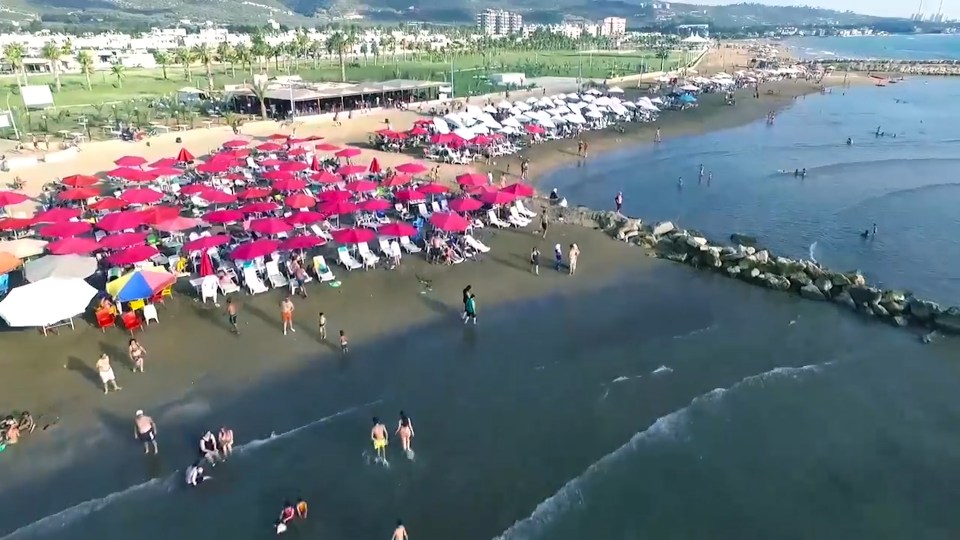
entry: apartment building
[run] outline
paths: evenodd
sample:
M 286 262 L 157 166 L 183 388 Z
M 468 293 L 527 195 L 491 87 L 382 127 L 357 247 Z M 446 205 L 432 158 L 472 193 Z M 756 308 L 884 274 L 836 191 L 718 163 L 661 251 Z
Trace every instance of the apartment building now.
M 600 28 L 600 35 L 606 37 L 612 37 L 623 36 L 626 31 L 626 19 L 618 17 L 606 17 L 601 21 Z
M 519 13 L 502 10 L 490 9 L 485 9 L 477 15 L 477 28 L 483 34 L 490 36 L 505 36 L 521 33 L 523 25 L 522 17 Z

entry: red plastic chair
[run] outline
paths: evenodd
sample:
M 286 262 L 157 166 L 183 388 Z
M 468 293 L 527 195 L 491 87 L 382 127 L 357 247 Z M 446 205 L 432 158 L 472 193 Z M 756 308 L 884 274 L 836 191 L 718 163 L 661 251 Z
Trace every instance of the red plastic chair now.
M 133 336 L 134 330 L 139 329 L 142 331 L 143 327 L 141 322 L 136 312 L 132 311 L 126 311 L 121 316 L 121 320 L 123 324 L 124 328 L 130 332 L 131 336 Z
M 116 318 L 114 314 L 109 311 L 104 310 L 100 310 L 96 312 L 96 319 L 98 326 L 102 331 L 102 333 L 105 333 L 106 328 L 115 326 L 116 322 Z

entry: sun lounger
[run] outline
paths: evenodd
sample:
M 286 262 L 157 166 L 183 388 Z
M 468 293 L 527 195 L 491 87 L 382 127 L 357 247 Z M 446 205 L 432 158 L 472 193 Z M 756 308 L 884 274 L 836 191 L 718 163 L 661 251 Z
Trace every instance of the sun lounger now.
M 468 246 L 481 253 L 486 253 L 490 251 L 490 248 L 475 238 L 471 235 L 465 235 L 464 238 Z
M 328 241 L 333 241 L 333 237 L 328 232 L 323 230 L 318 224 L 312 224 L 310 227 L 311 230 L 315 235 Z
M 402 203 L 396 203 L 394 207 L 397 214 L 401 220 L 407 220 L 412 217 L 406 208 Z
M 499 228 L 510 228 L 510 223 L 505 222 L 500 219 L 493 210 L 488 210 L 487 215 L 489 223 Z
M 412 254 L 421 252 L 422 250 L 420 247 L 412 243 L 408 237 L 399 237 L 400 246 L 407 252 Z
M 417 205 L 418 211 L 420 216 L 425 219 L 425 220 L 429 218 L 430 214 L 430 213 L 427 209 L 426 204 L 421 202 Z
M 271 260 L 265 264 L 267 278 L 273 287 L 284 287 L 288 285 L 288 281 L 280 272 L 278 264 L 276 260 Z
M 439 204 L 439 203 L 435 200 L 431 202 L 431 210 L 433 213 L 437 213 L 442 212 L 441 208 Z
M 514 225 L 518 227 L 524 227 L 530 224 L 532 220 L 520 216 L 516 208 L 514 207 L 510 207 L 509 212 L 508 221 Z
M 375 268 L 380 259 L 370 249 L 366 242 L 361 242 L 357 244 L 357 249 L 362 259 L 365 268 Z
M 323 256 L 318 255 L 313 258 L 313 267 L 316 275 L 321 282 L 327 282 L 334 281 L 335 277 L 325 261 Z
M 221 293 L 225 295 L 241 291 L 240 288 L 232 276 L 227 276 L 228 280 L 218 279 L 217 285 Z
M 391 251 L 389 241 L 382 237 L 378 239 L 378 245 L 381 252 L 387 257 L 391 256 Z
M 256 272 L 255 268 L 251 267 L 245 267 L 243 271 L 244 282 L 251 295 L 253 295 L 268 291 L 268 289 L 264 284 Z
M 342 246 L 337 249 L 338 258 L 341 264 L 343 264 L 346 269 L 350 271 L 363 268 L 363 266 L 359 262 L 355 260 L 349 252 L 346 247 Z
M 531 219 L 535 218 L 539 215 L 537 213 L 526 208 L 521 200 L 517 200 L 515 204 L 516 209 L 520 215 Z

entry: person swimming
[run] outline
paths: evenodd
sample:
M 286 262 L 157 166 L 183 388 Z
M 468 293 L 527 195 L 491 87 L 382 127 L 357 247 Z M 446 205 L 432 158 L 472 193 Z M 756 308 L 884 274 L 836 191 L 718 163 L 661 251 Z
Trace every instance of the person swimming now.
M 852 138 L 848 137 L 848 139 L 846 141 L 846 145 L 851 146 L 852 144 Z
M 414 436 L 414 432 L 412 422 L 402 409 L 399 414 L 398 429 L 397 427 L 396 434 L 400 437 L 402 450 L 403 450 L 409 459 L 412 459 L 414 454 L 411 445 L 411 441 Z
M 204 475 L 203 460 L 201 460 L 187 468 L 185 478 L 186 483 L 191 486 L 196 487 L 203 483 L 205 481 L 211 479 L 211 477 Z

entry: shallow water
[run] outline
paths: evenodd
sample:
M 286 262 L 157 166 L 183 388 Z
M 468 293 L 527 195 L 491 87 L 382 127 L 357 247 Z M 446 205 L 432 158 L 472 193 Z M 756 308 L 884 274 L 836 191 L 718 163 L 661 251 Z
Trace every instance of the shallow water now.
M 842 58 L 913 60 L 960 60 L 960 36 L 953 34 L 932 34 L 924 35 L 858 36 L 854 37 L 804 37 L 787 39 L 782 43 L 791 48 L 799 58 L 821 59 Z

